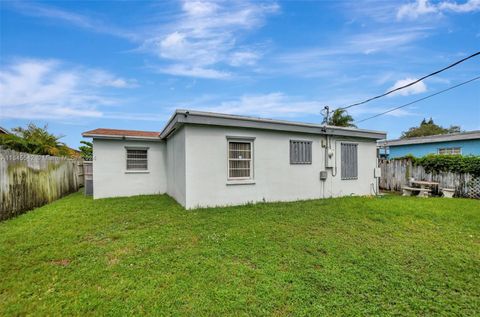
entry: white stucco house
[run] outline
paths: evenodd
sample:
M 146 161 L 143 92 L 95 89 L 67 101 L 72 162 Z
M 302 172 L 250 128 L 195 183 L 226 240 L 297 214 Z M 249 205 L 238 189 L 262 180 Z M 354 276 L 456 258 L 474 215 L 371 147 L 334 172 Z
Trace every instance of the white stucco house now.
M 384 132 L 258 118 L 196 111 L 177 110 L 161 132 L 103 129 L 97 129 L 85 132 L 82 136 L 93 138 L 93 194 L 95 198 L 167 193 L 187 209 L 202 207 L 245 204 L 250 202 L 273 201 L 289 201 L 351 195 L 368 195 L 377 192 L 379 172 L 377 168 L 376 141 L 387 137 Z

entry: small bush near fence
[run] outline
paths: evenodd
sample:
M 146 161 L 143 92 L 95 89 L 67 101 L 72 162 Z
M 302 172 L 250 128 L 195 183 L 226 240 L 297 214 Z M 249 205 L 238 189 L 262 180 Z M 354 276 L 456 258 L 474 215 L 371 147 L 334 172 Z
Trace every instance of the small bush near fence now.
M 78 171 L 80 161 L 68 158 L 29 154 L 0 149 L 0 220 L 4 220 L 12 217 L 34 208 L 41 206 L 79 189 L 81 181 Z
M 423 157 L 417 158 L 413 156 L 408 156 L 401 158 L 396 159 L 398 160 L 407 159 L 412 161 L 415 166 L 422 166 L 427 173 L 444 172 L 463 173 L 467 173 L 476 176 L 480 176 L 480 156 L 476 156 L 448 155 L 441 155 L 431 154 Z

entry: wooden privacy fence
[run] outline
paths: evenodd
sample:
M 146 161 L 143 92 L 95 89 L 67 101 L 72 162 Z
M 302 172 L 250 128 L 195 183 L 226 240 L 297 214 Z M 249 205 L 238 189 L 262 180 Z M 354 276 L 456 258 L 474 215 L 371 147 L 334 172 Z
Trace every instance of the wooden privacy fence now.
M 0 220 L 4 220 L 25 212 L 26 211 L 41 206 L 57 199 L 69 193 L 77 191 L 82 183 L 80 171 L 84 168 L 79 166 L 80 160 L 58 157 L 36 155 L 0 149 Z
M 398 160 L 379 160 L 379 167 L 381 168 L 380 189 L 391 191 L 401 191 L 402 187 L 410 185 L 409 184 L 410 177 L 416 180 L 423 180 L 437 182 L 439 183 L 439 188 L 455 188 L 455 195 L 459 197 L 480 198 L 480 178 L 472 175 L 463 173 L 441 172 L 427 173 L 422 166 L 415 166 L 411 160 L 407 159 L 400 159 Z

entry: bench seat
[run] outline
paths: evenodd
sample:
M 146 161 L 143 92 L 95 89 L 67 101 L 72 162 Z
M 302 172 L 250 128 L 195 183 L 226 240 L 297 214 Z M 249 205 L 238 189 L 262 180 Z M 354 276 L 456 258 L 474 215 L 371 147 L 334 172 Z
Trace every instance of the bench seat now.
M 402 187 L 403 192 L 403 196 L 411 196 L 413 192 L 418 192 L 420 197 L 428 197 L 431 192 L 431 190 L 430 189 L 420 188 L 409 187 L 405 186 L 406 187 Z
M 443 192 L 443 196 L 446 198 L 453 198 L 453 196 L 455 193 L 455 189 L 453 188 L 442 188 L 441 191 Z

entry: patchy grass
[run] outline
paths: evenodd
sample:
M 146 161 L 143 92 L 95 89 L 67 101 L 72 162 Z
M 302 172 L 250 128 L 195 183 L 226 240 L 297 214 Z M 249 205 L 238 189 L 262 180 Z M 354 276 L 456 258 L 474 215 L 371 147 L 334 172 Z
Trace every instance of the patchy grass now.
M 98 200 L 94 201 L 77 193 L 16 218 L 0 223 L 0 315 L 194 315 L 276 315 L 280 316 L 363 315 L 478 315 L 480 304 L 480 202 L 472 200 L 431 198 L 427 199 L 391 196 L 380 198 L 353 197 L 288 203 L 261 204 L 238 207 L 185 211 L 168 196 L 146 196 Z

